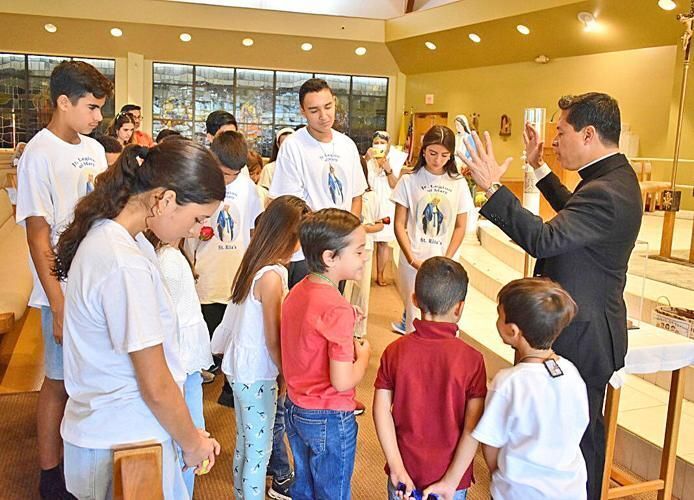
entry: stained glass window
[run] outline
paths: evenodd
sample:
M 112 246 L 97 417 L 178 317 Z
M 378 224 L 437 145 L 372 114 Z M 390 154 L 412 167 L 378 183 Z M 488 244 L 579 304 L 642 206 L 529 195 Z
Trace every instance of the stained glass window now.
M 315 76 L 326 80 L 336 94 L 337 102 L 335 128 L 349 135 L 357 144 L 363 154 L 369 146 L 373 131 L 386 129 L 388 78 L 281 71 L 153 63 L 153 132 L 155 136 L 163 128 L 174 128 L 186 136 L 205 143 L 205 119 L 210 112 L 221 108 L 233 113 L 238 121 L 240 131 L 245 135 L 250 147 L 257 150 L 264 156 L 270 156 L 275 132 L 284 127 L 295 127 L 306 122 L 300 112 L 298 97 L 299 88 L 306 80 Z
M 37 132 L 49 122 L 52 114 L 49 83 L 52 70 L 63 60 L 82 60 L 93 65 L 114 83 L 115 81 L 115 61 L 111 59 L 92 59 L 37 55 L 12 54 L 2 53 L 0 57 L 0 148 L 13 148 L 17 142 L 28 141 Z M 102 110 L 103 118 L 100 128 L 105 128 L 114 116 L 114 97 L 107 100 Z

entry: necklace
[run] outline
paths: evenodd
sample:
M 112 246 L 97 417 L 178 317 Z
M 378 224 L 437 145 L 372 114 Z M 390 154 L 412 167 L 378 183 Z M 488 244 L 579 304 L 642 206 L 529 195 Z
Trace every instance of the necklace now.
M 553 353 L 548 356 L 531 355 L 528 355 L 524 356 L 520 359 L 519 359 L 518 363 L 520 363 L 527 359 L 533 358 L 534 359 L 539 359 L 543 361 L 547 360 L 552 358 Z
M 557 362 L 556 358 L 554 358 L 554 352 L 550 352 L 549 356 L 542 356 L 530 354 L 522 357 L 518 362 L 519 363 L 523 362 L 526 359 L 534 358 L 535 359 L 540 359 L 545 368 L 549 374 L 553 378 L 557 378 L 564 375 L 563 371 Z
M 315 272 L 311 272 L 310 274 L 329 283 L 336 289 L 338 289 L 338 286 L 331 279 L 324 275 L 320 273 Z
M 335 143 L 334 136 L 331 140 L 332 147 L 332 151 L 330 156 L 328 156 L 328 154 L 324 148 L 323 147 L 322 143 L 316 139 L 316 141 L 318 144 L 324 156 L 324 159 L 331 169 L 332 170 L 334 170 L 334 165 L 333 167 L 332 163 L 329 158 L 333 158 L 335 154 Z

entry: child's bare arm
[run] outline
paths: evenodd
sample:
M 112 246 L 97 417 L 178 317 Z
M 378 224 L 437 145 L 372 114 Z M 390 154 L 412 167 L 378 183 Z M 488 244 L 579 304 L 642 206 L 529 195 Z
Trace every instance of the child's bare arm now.
M 406 470 L 398 447 L 394 423 L 391 411 L 392 403 L 392 391 L 384 389 L 376 389 L 374 396 L 373 409 L 373 417 L 378 437 L 390 470 L 390 481 L 396 488 L 400 482 L 406 485 L 405 497 L 416 487 Z
M 354 342 L 355 348 L 356 358 L 355 362 L 337 361 L 330 359 L 330 381 L 332 386 L 339 392 L 346 391 L 354 388 L 362 379 L 368 366 L 370 351 L 370 346 L 367 339 Z
M 281 309 L 283 291 L 281 278 L 276 272 L 268 271 L 258 281 L 255 288 L 254 293 L 262 305 L 262 312 L 263 316 L 265 340 L 270 356 L 280 372 L 282 371 L 281 364 L 280 325 Z
M 498 455 L 500 449 L 486 444 L 482 444 L 482 451 L 489 470 L 491 474 L 498 469 Z
M 44 217 L 36 216 L 26 218 L 26 235 L 31 258 L 34 264 L 40 282 L 47 296 L 53 316 L 53 335 L 56 343 L 62 344 L 62 328 L 63 322 L 64 300 L 62 289 L 58 280 L 52 273 L 52 269 L 54 262 L 54 255 L 51 240 L 51 228 Z
M 466 401 L 465 418 L 463 432 L 459 440 L 453 460 L 442 478 L 437 482 L 427 487 L 424 491 L 423 497 L 427 498 L 429 494 L 436 494 L 445 498 L 452 498 L 465 472 L 473 460 L 479 444 L 477 440 L 472 436 L 472 432 L 476 426 L 480 419 L 484 410 L 484 398 L 476 398 Z
M 467 213 L 463 213 L 456 216 L 455 226 L 451 240 L 445 254 L 446 257 L 453 258 L 455 254 L 460 246 L 464 238 L 467 222 Z
M 362 206 L 362 196 L 360 195 L 353 198 L 352 199 L 351 207 L 350 212 L 352 212 L 357 218 L 361 218 Z
M 364 230 L 365 228 L 366 233 L 375 233 L 380 231 L 384 229 L 384 224 L 381 220 L 377 222 L 369 224 L 363 224 Z
M 396 239 L 405 258 L 414 268 L 418 269 L 421 262 L 419 261 L 415 261 L 412 253 L 412 249 L 407 230 L 407 222 L 409 211 L 408 207 L 396 203 L 394 222 L 394 231 Z

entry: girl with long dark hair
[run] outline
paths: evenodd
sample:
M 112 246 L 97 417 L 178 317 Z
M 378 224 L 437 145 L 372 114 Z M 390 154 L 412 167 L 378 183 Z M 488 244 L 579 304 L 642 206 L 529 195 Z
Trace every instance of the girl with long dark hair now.
M 455 147 L 455 134 L 448 127 L 437 125 L 429 129 L 423 138 L 421 150 L 411 173 L 402 175 L 393 192 L 392 199 L 395 203 L 395 235 L 401 249 L 398 268 L 400 292 L 406 309 L 406 334 L 414 330 L 413 322 L 418 311 L 412 301 L 416 272 L 423 261 L 432 256 L 454 257 L 464 238 L 468 212 L 475 207 L 465 178 L 458 171 L 454 157 Z
M 206 149 L 189 141 L 168 141 L 151 149 L 135 145 L 127 147 L 115 164 L 97 177 L 93 191 L 76 204 L 73 221 L 62 234 L 57 245 L 54 272 L 59 279 L 67 281 L 65 296 L 64 337 L 65 386 L 69 397 L 61 429 L 65 450 L 65 472 L 67 489 L 78 498 L 106 498 L 112 495 L 112 449 L 117 446 L 148 441 L 162 443 L 162 485 L 165 498 L 188 498 L 174 443 L 180 447 L 185 465 L 203 472 L 213 465 L 220 445 L 203 430 L 195 428 L 181 391 L 186 375 L 178 355 L 176 313 L 159 269 L 154 248 L 142 233 L 149 228 L 160 241 L 171 242 L 180 239 L 212 214 L 224 197 L 224 181 L 214 156 Z
M 286 266 L 299 247 L 298 229 L 303 216 L 310 211 L 306 203 L 297 197 L 284 195 L 272 201 L 259 217 L 253 236 L 233 282 L 231 298 L 222 321 L 215 331 L 212 342 L 213 353 L 224 352 L 221 368 L 233 389 L 237 425 L 236 448 L 234 455 L 233 480 L 237 498 L 251 498 L 264 495 L 266 471 L 273 443 L 273 429 L 278 398 L 277 380 L 281 371 L 280 322 L 282 301 L 288 290 L 288 274 Z

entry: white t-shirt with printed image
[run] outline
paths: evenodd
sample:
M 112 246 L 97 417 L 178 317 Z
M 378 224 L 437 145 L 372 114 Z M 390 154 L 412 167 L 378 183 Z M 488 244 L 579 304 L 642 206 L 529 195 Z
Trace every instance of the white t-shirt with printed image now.
M 81 243 L 73 259 L 66 286 L 63 347 L 66 389 L 69 397 L 61 427 L 61 435 L 66 442 L 85 448 L 110 449 L 115 445 L 152 440 L 162 442 L 171 439 L 142 398 L 130 354 L 162 344 L 167 365 L 176 383 L 182 388 L 186 375 L 178 355 L 177 333 L 178 329 L 175 309 L 158 266 L 158 260 L 153 247 L 141 233 L 134 238 L 117 222 L 107 219 L 96 222 Z
M 59 138 L 45 127 L 35 135 L 28 143 L 18 165 L 18 186 L 16 216 L 17 224 L 32 216 L 43 217 L 51 228 L 51 243 L 56 245 L 60 234 L 72 220 L 74 208 L 79 199 L 93 190 L 95 178 L 108 167 L 104 149 L 97 141 L 87 136 L 79 135 L 80 144 L 71 144 Z M 32 307 L 48 306 L 49 302 L 37 275 L 32 259 L 29 258 L 34 284 L 29 303 Z
M 552 378 L 543 363 L 520 363 L 510 368 L 501 370 L 494 378 L 486 398 L 484 414 L 471 435 L 480 442 L 500 449 L 498 457 L 498 469 L 493 473 L 491 483 L 491 497 L 512 500 L 534 500 L 549 499 L 583 500 L 587 497 L 586 484 L 586 466 L 580 447 L 581 440 L 589 421 L 587 394 L 585 384 L 574 365 L 567 359 L 558 357 L 557 362 L 564 375 Z
M 280 148 L 270 189 L 270 198 L 276 198 L 283 195 L 293 195 L 302 199 L 315 211 L 326 208 L 338 208 L 351 211 L 352 199 L 363 194 L 367 186 L 361 165 L 359 153 L 355 144 L 348 136 L 336 131 L 332 130 L 332 141 L 326 143 L 320 142 L 311 136 L 305 127 L 285 139 Z
M 418 172 L 403 175 L 396 185 L 391 198 L 393 202 L 408 208 L 407 231 L 411 246 L 413 257 L 418 260 L 424 260 L 431 257 L 444 255 L 452 238 L 457 216 L 469 212 L 475 208 L 466 180 L 463 176 L 452 178 L 448 174 L 434 175 L 422 167 Z
M 235 180 L 226 186 L 225 198 L 213 215 L 202 225 L 212 228 L 214 234 L 210 240 L 203 241 L 198 238 L 188 238 L 185 243 L 185 251 L 192 260 L 198 277 L 196 288 L 202 304 L 218 303 L 227 304 L 231 297 L 231 288 L 234 278 L 251 238 L 251 231 L 255 226 L 255 219 L 263 210 L 256 186 L 248 176 L 239 175 Z

